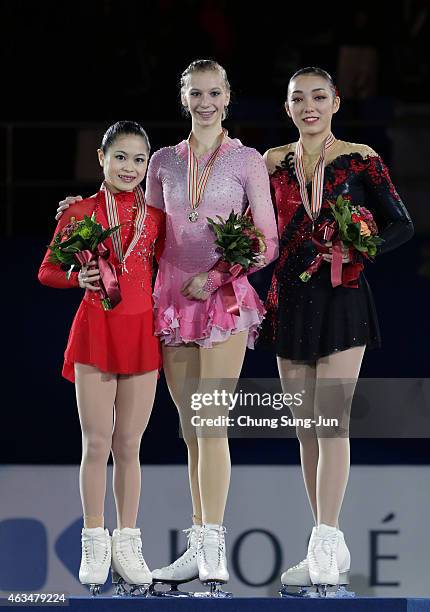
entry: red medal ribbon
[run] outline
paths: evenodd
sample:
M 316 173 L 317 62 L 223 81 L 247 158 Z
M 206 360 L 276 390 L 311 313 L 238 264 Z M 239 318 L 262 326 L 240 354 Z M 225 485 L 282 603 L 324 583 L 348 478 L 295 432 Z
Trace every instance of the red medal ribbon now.
M 304 150 L 301 139 L 297 143 L 295 152 L 294 163 L 296 175 L 299 185 L 302 202 L 308 215 L 312 222 L 317 219 L 321 211 L 324 185 L 325 157 L 326 150 L 330 148 L 336 141 L 335 137 L 330 133 L 323 142 L 319 159 L 315 167 L 312 183 L 311 203 L 309 200 L 306 184 L 306 178 L 303 157 Z
M 126 260 L 138 242 L 143 232 L 146 218 L 147 210 L 144 192 L 139 184 L 133 191 L 137 208 L 137 212 L 134 222 L 134 234 L 125 255 L 123 252 L 120 230 L 114 233 L 111 237 L 114 251 L 117 258 L 122 266 L 122 270 L 127 272 L 126 264 Z M 108 221 L 110 228 L 120 225 L 118 211 L 115 196 L 107 187 L 103 182 L 101 189 L 104 193 L 105 197 Z
M 228 134 L 227 130 L 223 129 L 220 144 L 213 152 L 204 166 L 200 176 L 199 175 L 199 162 L 192 149 L 190 143 L 192 132 L 187 140 L 188 160 L 187 178 L 188 188 L 188 196 L 189 202 L 192 212 L 189 216 L 190 221 L 196 221 L 198 217 L 197 209 L 201 202 L 213 167 L 219 152 L 224 141 Z

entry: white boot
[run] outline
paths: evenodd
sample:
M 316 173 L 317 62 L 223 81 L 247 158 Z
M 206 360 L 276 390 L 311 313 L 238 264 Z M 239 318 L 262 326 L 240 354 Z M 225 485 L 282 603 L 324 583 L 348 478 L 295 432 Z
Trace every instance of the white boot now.
M 285 586 L 311 587 L 312 583 L 309 572 L 309 562 L 307 557 L 297 564 L 286 570 L 281 577 L 281 583 Z M 350 554 L 345 542 L 343 532 L 338 529 L 339 537 L 339 543 L 337 552 L 337 556 L 339 572 L 339 584 L 343 585 L 348 584 L 349 580 L 348 574 L 350 567 Z M 311 538 L 316 528 L 313 526 Z
M 350 552 L 347 546 L 344 537 L 344 533 L 338 529 L 339 541 L 337 557 L 339 573 L 339 580 L 338 584 L 343 585 L 349 584 L 349 574 L 350 570 L 351 558 Z
M 227 564 L 225 548 L 225 539 L 224 535 L 226 531 L 225 527 L 215 524 L 206 524 L 201 527 L 198 543 L 198 554 L 197 559 L 200 581 L 204 583 L 212 582 L 225 583 L 229 581 L 229 574 L 227 570 Z
M 197 546 L 199 534 L 201 529 L 201 525 L 193 525 L 191 528 L 182 531 L 187 534 L 187 550 L 175 561 L 168 566 L 153 570 L 152 574 L 153 580 L 167 583 L 178 584 L 190 581 L 199 577 L 199 572 L 197 562 Z
M 111 538 L 107 529 L 100 527 L 95 528 L 83 528 L 81 537 L 82 549 L 82 554 L 79 572 L 79 579 L 82 584 L 88 585 L 92 585 L 91 590 L 92 594 L 96 594 L 100 590 L 95 587 L 102 585 L 106 582 L 109 573 L 111 562 Z
M 342 532 L 334 527 L 323 524 L 320 524 L 313 532 L 309 543 L 308 550 L 309 573 L 312 584 L 335 585 L 348 583 L 348 574 L 350 567 L 350 554 L 344 540 L 344 536 Z
M 113 579 L 116 583 L 120 577 L 127 585 L 148 585 L 152 583 L 152 575 L 142 555 L 142 545 L 140 529 L 136 528 L 124 528 L 120 530 L 116 528 L 112 535 L 112 561 Z
M 287 569 L 281 576 L 281 581 L 282 585 L 287 586 L 310 586 L 312 585 L 309 574 L 309 568 L 308 557 L 301 561 L 297 564 Z M 316 528 L 317 527 L 313 527 L 312 532 L 312 536 Z

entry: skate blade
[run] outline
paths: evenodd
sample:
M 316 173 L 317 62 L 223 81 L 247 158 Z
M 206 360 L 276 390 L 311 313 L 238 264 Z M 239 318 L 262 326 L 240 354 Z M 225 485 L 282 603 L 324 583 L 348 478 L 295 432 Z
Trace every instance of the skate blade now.
M 157 580 L 155 579 L 149 588 L 149 595 L 153 597 L 182 598 L 187 598 L 195 596 L 193 592 L 181 591 L 178 587 L 179 584 L 184 584 L 181 582 L 169 582 L 169 583 Z M 157 589 L 155 585 L 161 585 L 171 588 L 168 590 Z
M 308 596 L 309 590 L 312 589 L 312 585 L 299 586 L 297 585 L 283 585 L 279 591 L 280 596 L 285 598 L 294 597 L 304 597 Z
M 102 584 L 91 584 L 89 585 L 90 595 L 93 597 L 100 595 L 101 591 Z
M 186 584 L 187 583 L 195 580 L 199 578 L 199 577 L 198 573 L 196 575 L 192 577 L 185 580 L 165 580 L 157 578 L 153 578 L 152 583 L 154 585 L 164 585 L 177 587 L 182 584 Z
M 202 598 L 232 598 L 233 596 L 232 592 L 223 591 L 220 587 L 225 583 L 221 581 L 211 581 L 209 580 L 202 583 L 206 586 L 209 586 L 209 591 L 201 592 L 195 592 L 193 597 Z
M 344 585 L 326 585 L 322 584 L 320 585 L 304 586 L 300 587 L 296 586 L 285 585 L 280 589 L 279 594 L 284 598 L 351 598 L 355 598 L 355 593 L 346 589 Z
M 339 585 L 331 585 L 323 584 L 321 585 L 315 585 L 315 590 L 309 593 L 308 597 L 315 598 L 355 598 L 355 592 L 350 591 L 346 590 L 345 586 Z
M 127 583 L 116 571 L 112 570 L 112 583 L 115 588 L 115 592 L 114 597 L 148 597 L 151 584 L 143 584 L 139 585 Z

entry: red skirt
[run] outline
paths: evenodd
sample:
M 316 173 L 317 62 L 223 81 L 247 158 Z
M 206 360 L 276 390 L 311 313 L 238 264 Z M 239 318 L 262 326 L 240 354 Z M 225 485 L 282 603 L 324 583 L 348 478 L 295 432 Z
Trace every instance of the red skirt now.
M 104 372 L 127 375 L 143 373 L 161 368 L 162 362 L 160 346 L 158 338 L 154 336 L 154 326 L 152 309 L 136 314 L 116 314 L 115 310 L 106 311 L 83 300 L 77 312 L 72 325 L 65 353 L 62 374 L 68 380 L 75 382 L 74 363 L 81 363 L 91 365 Z

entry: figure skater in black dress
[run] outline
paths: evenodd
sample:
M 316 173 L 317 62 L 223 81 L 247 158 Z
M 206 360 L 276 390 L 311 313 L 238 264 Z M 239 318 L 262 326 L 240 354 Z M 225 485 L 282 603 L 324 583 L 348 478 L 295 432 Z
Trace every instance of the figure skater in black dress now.
M 336 430 L 315 426 L 309 429 L 297 427 L 304 480 L 315 522 L 306 559 L 282 574 L 282 584 L 290 586 L 319 586 L 347 584 L 350 565 L 350 555 L 338 523 L 339 515 L 349 475 L 350 456 L 348 431 L 350 406 L 365 349 L 380 346 L 380 337 L 376 313 L 371 292 L 362 270 L 362 261 L 343 247 L 342 284 L 333 288 L 331 281 L 332 248 L 324 257 L 325 263 L 304 283 L 299 277 L 312 263 L 318 252 L 313 241 L 325 220 L 332 219 L 330 206 L 340 194 L 355 204 L 366 207 L 373 215 L 383 242 L 378 253 L 385 253 L 407 241 L 413 235 L 413 225 L 381 158 L 369 146 L 336 140 L 331 131 L 332 116 L 339 110 L 340 101 L 331 76 L 321 68 L 300 69 L 289 81 L 286 112 L 300 132 L 298 142 L 271 149 L 265 155 L 278 217 L 280 251 L 266 305 L 268 311 L 259 340 L 260 345 L 270 345 L 276 352 L 279 372 L 284 388 L 299 381 L 312 391 L 312 401 L 307 400 L 308 408 L 294 409 L 294 417 L 310 417 L 318 423 L 320 417 L 339 417 L 340 425 Z M 362 233 L 369 232 L 369 227 L 364 223 Z

